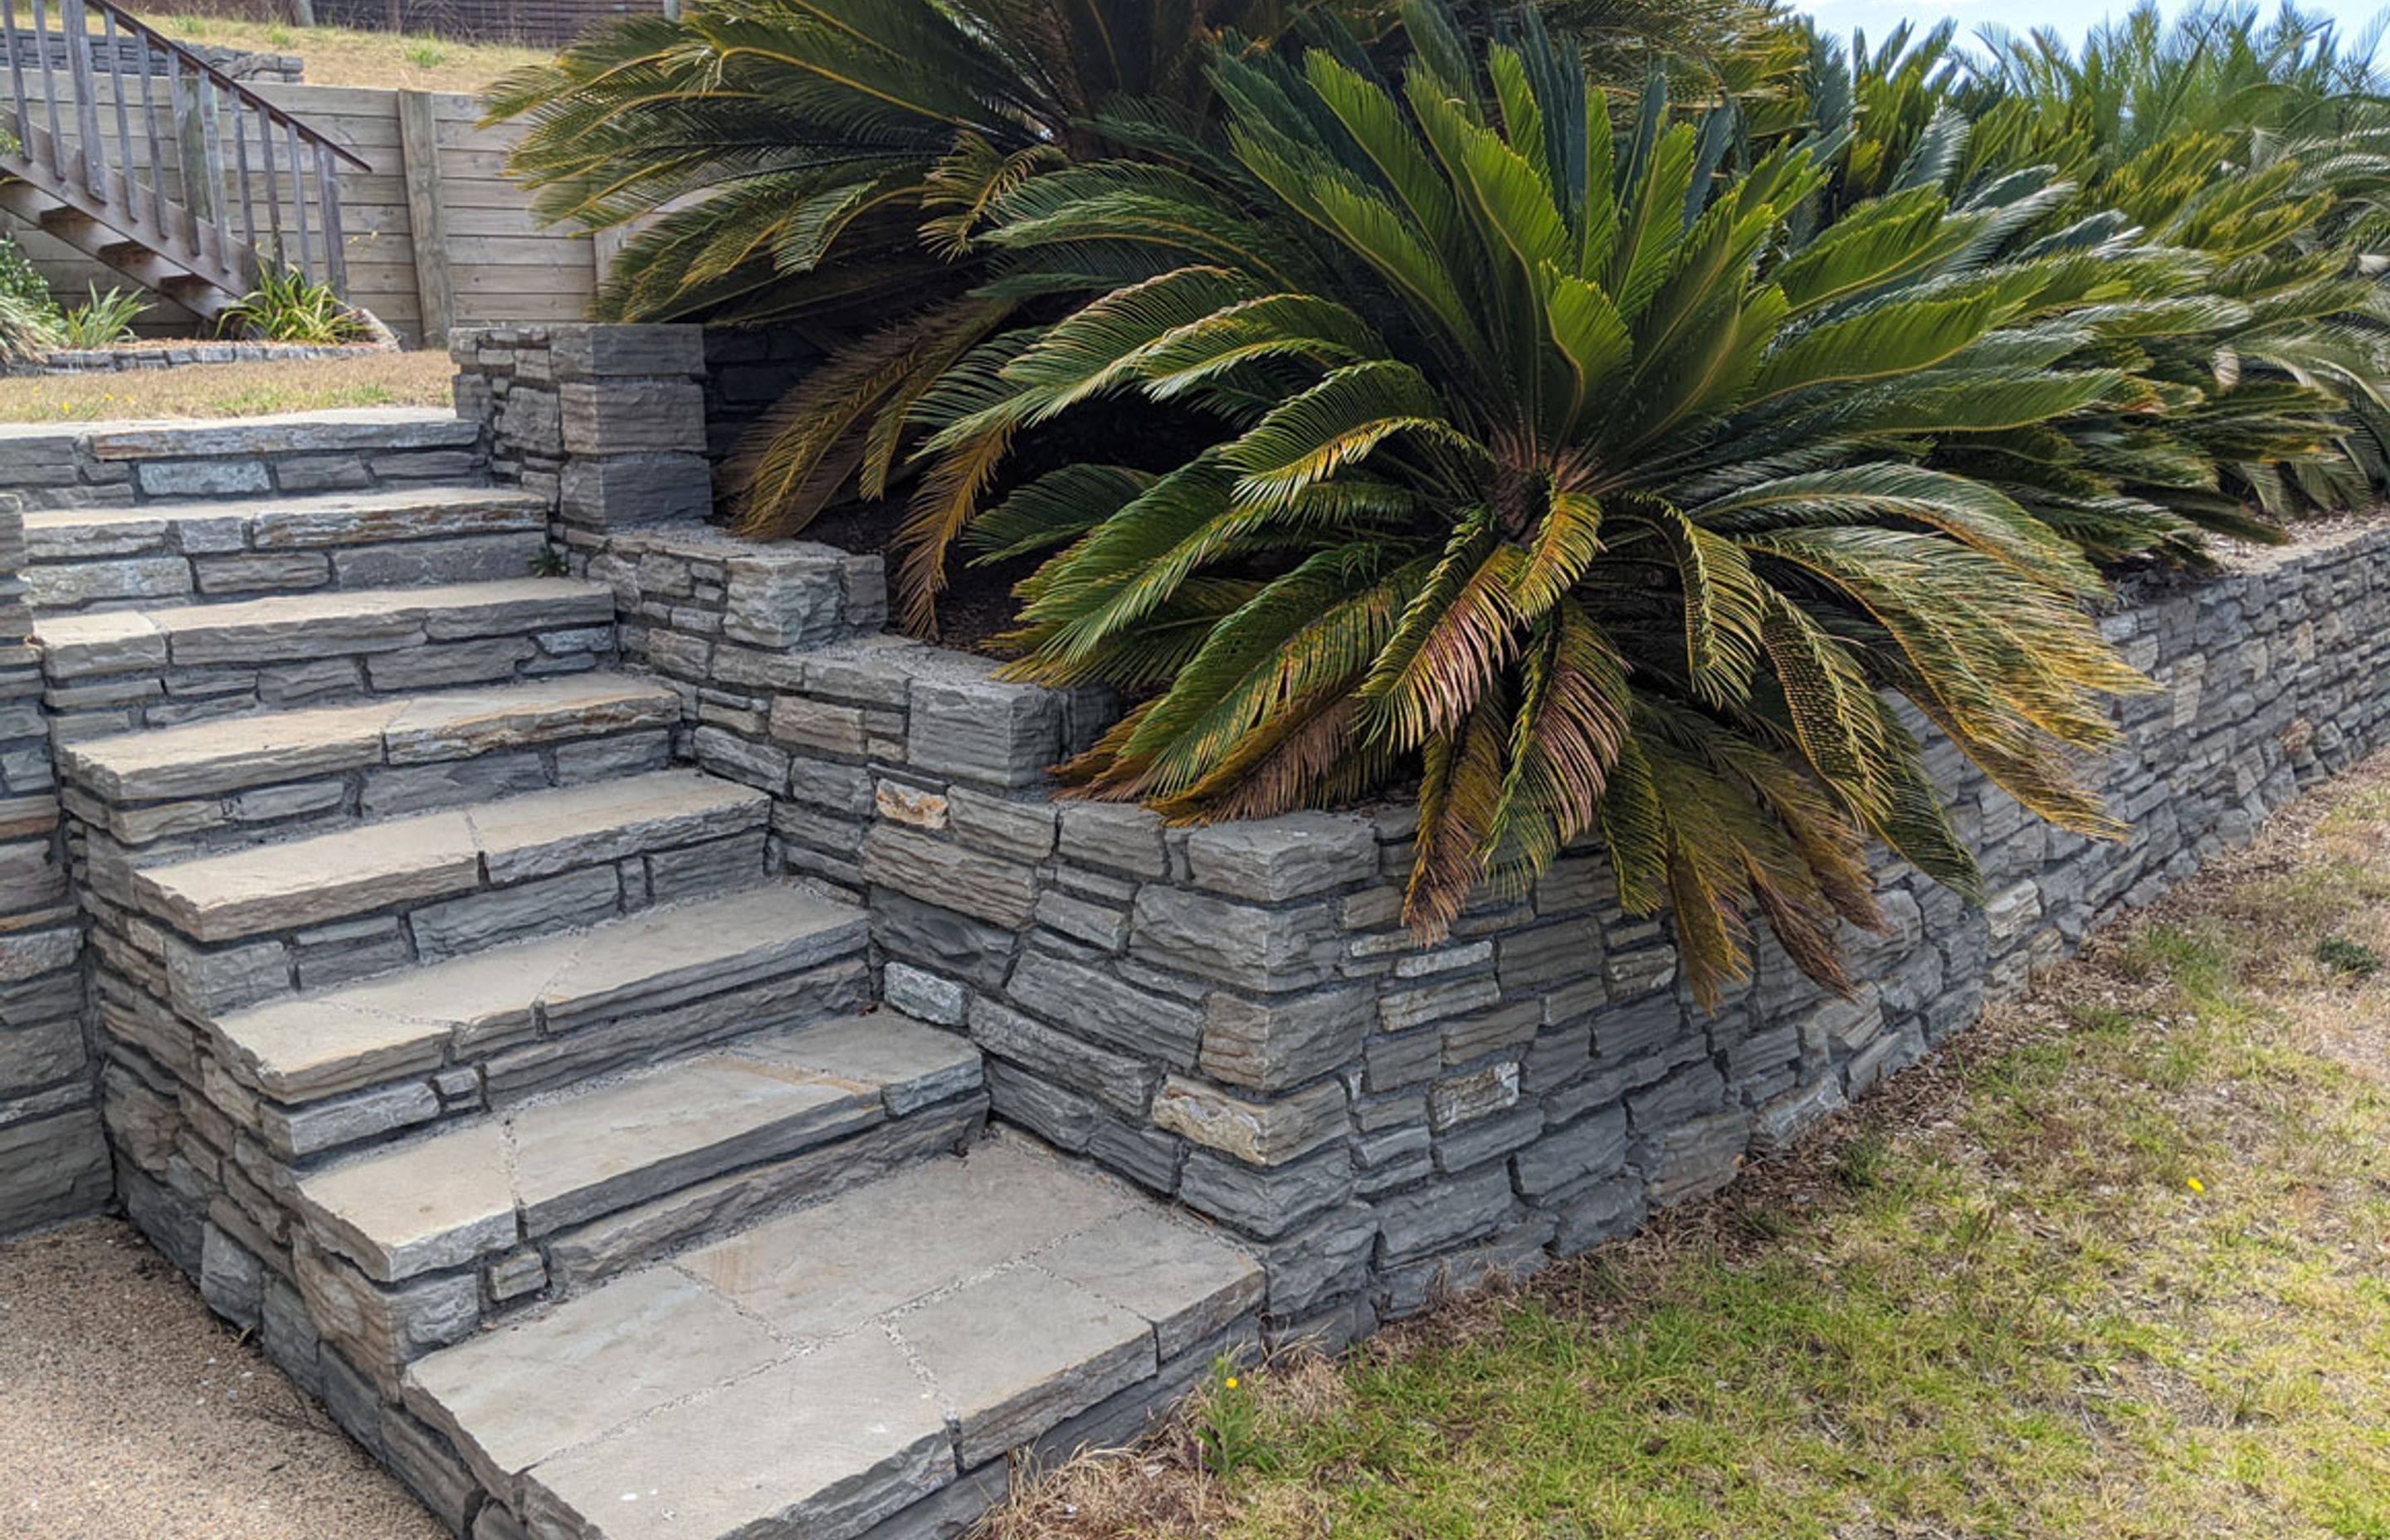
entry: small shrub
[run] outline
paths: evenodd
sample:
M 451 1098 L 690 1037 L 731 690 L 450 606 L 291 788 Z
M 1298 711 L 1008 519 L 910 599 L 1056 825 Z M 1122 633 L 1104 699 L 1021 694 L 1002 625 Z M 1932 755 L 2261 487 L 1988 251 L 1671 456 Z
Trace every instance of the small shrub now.
M 45 280 L 14 242 L 0 235 L 0 358 L 19 357 L 53 344 L 60 319 Z
M 259 286 L 225 313 L 223 326 L 246 330 L 265 340 L 320 346 L 365 341 L 373 334 L 366 322 L 328 287 L 288 268 L 262 276 Z
M 148 300 L 137 291 L 112 289 L 102 296 L 94 285 L 88 289 L 86 302 L 64 314 L 56 329 L 58 344 L 73 349 L 106 349 L 131 338 L 135 320 L 148 308 Z

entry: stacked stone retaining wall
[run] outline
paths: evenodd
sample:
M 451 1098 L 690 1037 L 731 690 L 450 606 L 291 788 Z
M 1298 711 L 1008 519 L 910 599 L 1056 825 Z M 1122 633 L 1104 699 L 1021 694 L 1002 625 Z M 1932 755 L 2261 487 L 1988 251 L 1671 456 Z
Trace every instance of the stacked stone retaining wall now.
M 1988 902 L 1978 909 L 1889 859 L 1880 868 L 1885 932 L 1848 935 L 1856 996 L 1831 997 L 1766 948 L 1751 982 L 1709 1014 L 1685 998 L 1667 923 L 1622 914 L 1599 852 L 1570 853 L 1525 898 L 1475 907 L 1438 946 L 1418 947 L 1397 921 L 1413 830 L 1402 807 L 1175 829 L 1142 810 L 1056 799 L 1043 771 L 1111 719 L 1106 698 L 1002 682 L 989 661 L 884 635 L 886 591 L 878 561 L 802 543 L 760 546 L 690 526 L 639 530 L 629 508 L 567 525 L 573 567 L 615 587 L 626 647 L 683 693 L 682 751 L 705 767 L 771 792 L 777 860 L 868 901 L 884 998 L 923 1020 L 965 1027 L 988 1056 L 995 1113 L 1212 1216 L 1267 1261 L 1276 1328 L 1345 1338 L 1496 1269 L 1518 1271 L 1635 1228 L 1651 1208 L 1704 1194 L 1944 1039 L 2113 916 L 2152 899 L 2313 782 L 2384 742 L 2390 656 L 2390 532 L 2333 533 L 2207 581 L 2143 591 L 2102 626 L 2161 688 L 2116 706 L 2125 743 L 2095 774 L 2131 838 L 2100 844 L 2047 828 L 1938 743 L 1933 767 L 1984 867 Z M 507 349 L 518 372 L 536 343 L 515 333 Z
M 24 597 L 24 537 L 17 499 L 0 492 L 0 1236 L 90 1211 L 107 1202 L 113 1184 L 95 1102 L 85 1024 L 82 930 L 69 885 L 52 752 L 42 708 L 42 680 Z

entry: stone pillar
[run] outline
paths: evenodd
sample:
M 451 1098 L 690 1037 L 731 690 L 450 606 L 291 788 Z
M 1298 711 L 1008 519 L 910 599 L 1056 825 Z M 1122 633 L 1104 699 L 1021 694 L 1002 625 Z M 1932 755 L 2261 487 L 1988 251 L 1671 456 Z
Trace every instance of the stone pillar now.
M 588 549 L 609 533 L 639 526 L 702 520 L 713 507 L 705 418 L 703 333 L 694 326 L 577 323 L 549 327 L 459 329 L 450 351 L 459 368 L 456 395 L 459 413 L 483 422 L 493 441 L 493 468 L 499 477 L 551 497 L 566 543 Z
M 84 1019 L 85 999 L 81 927 L 70 888 L 49 739 L 41 701 L 41 674 L 20 575 L 25 558 L 22 517 L 17 498 L 0 493 L 0 1236 L 96 1210 L 113 1191 L 109 1159 L 96 1113 Z

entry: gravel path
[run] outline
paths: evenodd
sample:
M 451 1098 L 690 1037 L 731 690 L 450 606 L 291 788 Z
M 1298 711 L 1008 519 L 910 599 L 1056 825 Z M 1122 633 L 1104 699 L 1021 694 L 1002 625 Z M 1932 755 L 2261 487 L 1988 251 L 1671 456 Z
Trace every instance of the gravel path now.
M 321 1407 L 267 1363 L 256 1347 L 210 1315 L 191 1285 L 122 1221 L 94 1219 L 0 1245 L 0 1536 L 45 1540 L 444 1540 L 445 1531 L 333 1425 Z

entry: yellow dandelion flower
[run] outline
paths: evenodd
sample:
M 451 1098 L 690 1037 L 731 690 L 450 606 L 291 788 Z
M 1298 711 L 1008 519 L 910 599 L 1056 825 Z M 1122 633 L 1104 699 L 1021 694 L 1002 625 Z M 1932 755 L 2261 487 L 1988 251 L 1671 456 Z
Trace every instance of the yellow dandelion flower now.
M 1224 1380 L 1225 1388 L 1231 1391 L 1238 1389 L 1240 1385 L 1239 1377 L 1229 1376 Z
M 2187 1178 L 2187 1187 L 2194 1193 L 2204 1193 L 2205 1189 L 2204 1185 L 2199 1178 L 2194 1176 Z

